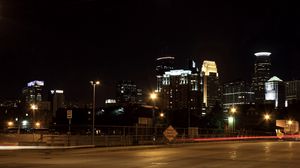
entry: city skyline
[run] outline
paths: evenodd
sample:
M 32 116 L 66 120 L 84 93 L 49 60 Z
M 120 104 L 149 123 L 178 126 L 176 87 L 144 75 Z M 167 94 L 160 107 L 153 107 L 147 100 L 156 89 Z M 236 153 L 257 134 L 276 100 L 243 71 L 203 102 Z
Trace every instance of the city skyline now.
M 99 79 L 103 83 L 97 90 L 99 102 L 104 103 L 104 98 L 110 98 L 114 91 L 116 82 L 122 80 L 133 80 L 146 92 L 155 89 L 155 60 L 165 53 L 175 57 L 175 67 L 186 67 L 189 59 L 194 59 L 199 68 L 203 60 L 214 60 L 218 65 L 220 81 L 225 82 L 240 78 L 250 80 L 253 74 L 254 52 L 265 51 L 272 52 L 273 74 L 284 80 L 299 78 L 300 69 L 297 65 L 297 42 L 299 38 L 297 19 L 299 15 L 291 3 L 265 3 L 244 5 L 240 4 L 228 5 L 221 3 L 217 5 L 210 3 L 199 4 L 170 1 L 158 1 L 145 3 L 139 2 L 126 2 L 120 3 L 76 0 L 62 2 L 57 1 L 37 2 L 30 1 L 24 2 L 0 1 L 1 8 L 0 17 L 1 25 L 0 30 L 1 48 L 0 53 L 3 60 L 0 67 L 2 79 L 1 98 L 16 98 L 29 80 L 45 80 L 47 89 L 60 88 L 66 91 L 66 99 L 83 100 L 87 102 L 91 101 L 91 87 L 88 81 Z

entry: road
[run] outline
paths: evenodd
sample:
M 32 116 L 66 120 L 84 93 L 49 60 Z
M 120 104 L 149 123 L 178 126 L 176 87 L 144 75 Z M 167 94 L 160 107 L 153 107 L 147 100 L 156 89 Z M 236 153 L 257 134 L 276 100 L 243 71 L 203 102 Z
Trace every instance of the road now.
M 88 168 L 191 168 L 200 167 L 231 168 L 238 167 L 236 168 L 253 167 L 257 168 L 264 167 L 280 168 L 291 167 L 299 167 L 300 163 L 300 142 L 272 141 L 274 142 L 204 142 L 195 144 L 183 145 L 159 148 L 145 149 L 120 150 L 110 151 L 106 148 L 65 149 L 63 150 L 4 150 L 0 151 L 0 167 L 3 168 Z

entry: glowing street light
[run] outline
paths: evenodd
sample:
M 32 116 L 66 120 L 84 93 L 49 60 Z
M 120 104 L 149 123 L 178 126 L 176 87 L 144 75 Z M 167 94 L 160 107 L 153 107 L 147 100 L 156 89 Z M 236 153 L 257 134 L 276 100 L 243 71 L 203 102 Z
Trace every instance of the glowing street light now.
M 231 113 L 233 114 L 237 112 L 237 109 L 234 107 L 233 106 L 230 110 Z
M 232 128 L 232 131 L 236 130 L 235 129 L 235 114 L 237 111 L 238 110 L 234 107 L 231 107 L 229 111 L 231 114 L 232 115 L 228 117 L 229 126 L 230 124 Z
M 265 120 L 267 121 L 271 119 L 271 116 L 269 114 L 265 114 L 264 117 Z
M 291 135 L 292 132 L 291 127 L 293 123 L 293 122 L 290 118 L 290 121 L 289 119 L 287 123 L 289 127 L 289 131 Z
M 154 92 L 153 91 L 150 95 L 150 99 L 153 101 L 155 101 L 157 98 L 157 94 Z
M 155 115 L 155 102 L 157 98 L 157 94 L 155 92 L 151 92 L 153 93 L 150 93 L 150 98 L 153 102 L 152 117 L 152 124 L 154 128 L 154 135 L 153 140 L 157 139 L 156 138 L 156 130 Z
M 36 122 L 35 125 L 38 129 L 40 126 L 40 122 Z
M 38 106 L 35 104 L 31 104 L 30 107 L 31 111 L 32 109 L 33 114 L 33 118 L 32 119 L 34 123 L 36 119 L 35 118 L 35 111 L 38 110 Z
M 293 121 L 292 120 L 288 120 L 288 124 L 290 127 L 293 123 Z
M 162 118 L 164 117 L 164 113 L 161 112 L 160 115 L 161 119 Z
M 94 139 L 95 133 L 94 131 L 95 127 L 94 129 L 95 125 L 95 99 L 96 85 L 100 85 L 100 81 L 90 81 L 90 82 L 93 87 L 93 107 L 92 122 L 92 145 L 95 145 Z
M 11 121 L 7 122 L 8 127 L 11 127 L 15 124 Z
M 35 104 L 31 104 L 30 108 L 33 110 L 38 110 L 38 106 Z

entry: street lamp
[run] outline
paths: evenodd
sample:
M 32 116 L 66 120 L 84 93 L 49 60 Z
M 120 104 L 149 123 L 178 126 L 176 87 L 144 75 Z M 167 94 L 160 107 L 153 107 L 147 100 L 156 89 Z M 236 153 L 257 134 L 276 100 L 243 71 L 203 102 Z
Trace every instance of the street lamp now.
M 36 104 L 32 104 L 31 103 L 30 108 L 33 112 L 33 120 L 32 118 L 34 124 L 35 120 L 35 111 L 38 110 L 38 106 Z
M 152 125 L 154 128 L 154 135 L 153 139 L 155 140 L 156 136 L 156 131 L 155 116 L 155 101 L 157 98 L 157 94 L 154 92 L 153 91 L 150 95 L 150 98 L 153 102 L 152 117 Z
M 36 122 L 35 124 L 36 128 L 40 128 L 40 122 Z
M 264 117 L 265 120 L 267 121 L 271 119 L 270 115 L 269 114 L 265 114 Z
M 237 112 L 236 108 L 234 107 L 233 106 L 230 110 L 231 113 L 234 114 Z
M 160 115 L 161 118 L 164 118 L 164 113 L 161 112 Z
M 95 145 L 94 139 L 95 133 L 94 134 L 95 120 L 95 95 L 96 85 L 99 85 L 100 83 L 100 81 L 90 81 L 90 82 L 93 87 L 93 107 L 92 122 L 92 145 Z
M 288 123 L 287 124 L 289 125 L 289 129 L 290 135 L 292 133 L 291 128 L 292 123 L 293 125 L 293 121 L 292 120 L 288 120 Z
M 8 127 L 11 127 L 15 124 L 11 121 L 8 121 L 7 123 Z
M 264 118 L 265 122 L 266 130 L 269 131 L 269 123 L 270 125 L 269 120 L 271 120 L 271 115 L 267 113 L 265 115 L 264 113 Z
M 235 114 L 237 111 L 238 110 L 234 107 L 231 107 L 230 110 L 231 115 L 228 119 L 229 123 L 231 123 L 232 127 L 232 130 L 234 133 L 235 129 Z

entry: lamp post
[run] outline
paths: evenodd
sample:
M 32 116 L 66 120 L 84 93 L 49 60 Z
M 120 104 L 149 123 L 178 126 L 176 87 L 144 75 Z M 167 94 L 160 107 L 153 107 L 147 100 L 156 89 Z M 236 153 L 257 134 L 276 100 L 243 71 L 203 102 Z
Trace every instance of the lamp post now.
M 152 117 L 152 125 L 154 129 L 154 136 L 153 138 L 155 141 L 156 137 L 156 129 L 155 114 L 155 101 L 157 98 L 157 94 L 154 92 L 153 91 L 150 95 L 150 98 L 153 102 Z
M 230 112 L 231 114 L 230 118 L 232 125 L 232 130 L 234 133 L 235 129 L 235 114 L 237 111 L 238 110 L 234 107 L 232 107 L 231 109 L 230 107 Z
M 30 107 L 33 112 L 33 119 L 32 120 L 33 126 L 34 128 L 35 120 L 36 120 L 35 115 L 35 111 L 38 110 L 38 106 L 35 104 L 31 104 Z
M 268 114 L 264 114 L 264 119 L 266 123 L 267 131 L 269 130 L 269 120 L 271 120 L 271 118 L 270 114 L 266 113 Z
M 289 129 L 290 135 L 292 133 L 291 128 L 291 124 L 292 126 L 293 122 L 292 120 L 288 120 Z
M 93 105 L 92 120 L 92 145 L 95 145 L 95 141 L 94 139 L 95 133 L 94 131 L 95 127 L 94 129 L 95 125 L 95 99 L 96 85 L 99 85 L 100 83 L 100 81 L 90 81 L 90 82 L 93 87 Z

